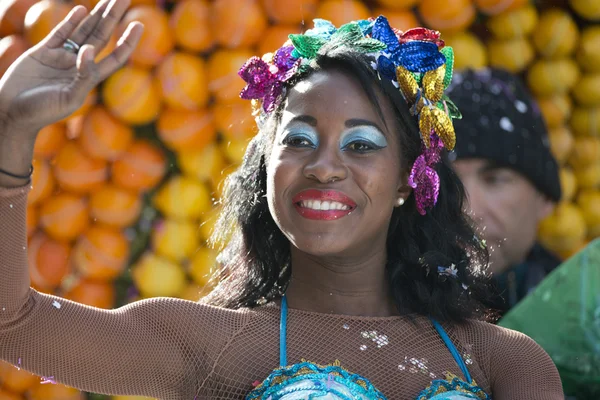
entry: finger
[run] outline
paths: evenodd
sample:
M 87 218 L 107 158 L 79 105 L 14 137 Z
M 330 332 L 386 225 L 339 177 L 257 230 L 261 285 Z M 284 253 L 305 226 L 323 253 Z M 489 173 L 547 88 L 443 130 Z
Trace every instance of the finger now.
M 84 82 L 92 80 L 91 84 L 95 85 L 94 79 L 95 71 L 95 65 L 94 60 L 96 51 L 92 45 L 84 45 L 79 52 L 77 58 L 77 65 L 78 75 L 77 80 Z
M 85 17 L 87 13 L 85 7 L 81 6 L 75 6 L 63 21 L 61 21 L 58 25 L 46 38 L 41 41 L 41 44 L 50 48 L 57 48 L 62 46 L 67 39 Z
M 103 15 L 111 0 L 101 0 L 92 11 L 79 25 L 75 30 L 70 37 L 74 42 L 80 44 L 84 44 L 102 18 Z
M 90 32 L 84 41 L 78 43 L 93 45 L 97 52 L 101 51 L 109 41 L 116 27 L 129 7 L 130 0 L 112 0 L 107 6 L 96 25 Z
M 118 69 L 129 59 L 141 37 L 144 27 L 140 22 L 132 22 L 118 41 L 116 48 L 105 58 L 97 65 L 99 81 L 101 81 L 113 73 Z

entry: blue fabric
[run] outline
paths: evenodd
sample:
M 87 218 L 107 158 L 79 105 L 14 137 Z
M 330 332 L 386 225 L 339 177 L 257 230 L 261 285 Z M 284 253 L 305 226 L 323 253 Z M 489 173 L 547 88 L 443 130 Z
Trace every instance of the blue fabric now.
M 283 367 L 287 365 L 287 321 L 288 309 L 286 297 L 284 296 L 282 299 L 281 306 L 280 329 L 280 366 Z
M 472 383 L 472 379 L 469 372 L 467 367 L 463 359 L 455 346 L 441 325 L 436 321 L 432 320 L 433 325 L 440 336 L 449 350 L 456 362 L 460 368 L 465 378 L 470 385 Z

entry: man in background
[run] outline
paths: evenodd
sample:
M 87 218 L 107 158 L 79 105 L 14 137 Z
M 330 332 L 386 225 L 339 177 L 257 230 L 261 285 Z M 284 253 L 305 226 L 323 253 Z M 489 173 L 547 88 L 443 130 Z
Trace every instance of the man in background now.
M 496 293 L 490 307 L 502 315 L 515 305 L 549 274 L 561 261 L 536 242 L 538 223 L 551 213 L 561 196 L 561 192 L 557 162 L 551 154 L 545 125 L 537 106 L 518 77 L 497 68 L 456 74 L 448 94 L 463 115 L 463 119 L 454 121 L 457 138 L 456 152 L 451 153 L 456 171 L 464 184 L 468 195 L 468 206 L 490 251 L 490 268 Z

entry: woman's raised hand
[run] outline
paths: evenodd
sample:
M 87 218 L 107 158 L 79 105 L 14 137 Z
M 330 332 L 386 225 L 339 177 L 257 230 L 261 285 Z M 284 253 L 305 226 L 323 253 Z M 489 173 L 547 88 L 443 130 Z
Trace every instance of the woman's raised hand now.
M 108 56 L 96 63 L 95 56 L 105 47 L 129 5 L 130 0 L 101 0 L 90 14 L 81 6 L 75 7 L 67 17 L 41 42 L 22 55 L 4 75 L 0 81 L 0 135 L 18 135 L 31 136 L 11 139 L 32 141 L 40 128 L 65 118 L 81 106 L 89 92 L 98 84 L 122 66 L 131 55 L 141 36 L 144 27 L 138 22 L 131 23 L 120 38 L 116 47 Z M 78 45 L 69 48 L 70 42 Z

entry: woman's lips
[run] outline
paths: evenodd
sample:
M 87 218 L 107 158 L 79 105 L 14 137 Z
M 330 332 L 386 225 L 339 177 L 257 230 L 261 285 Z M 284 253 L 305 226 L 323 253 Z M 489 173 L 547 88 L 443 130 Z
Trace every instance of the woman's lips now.
M 333 190 L 322 190 L 310 189 L 298 193 L 293 199 L 294 206 L 300 215 L 308 219 L 319 220 L 335 220 L 343 217 L 351 213 L 356 207 L 356 203 L 346 195 L 341 192 Z

